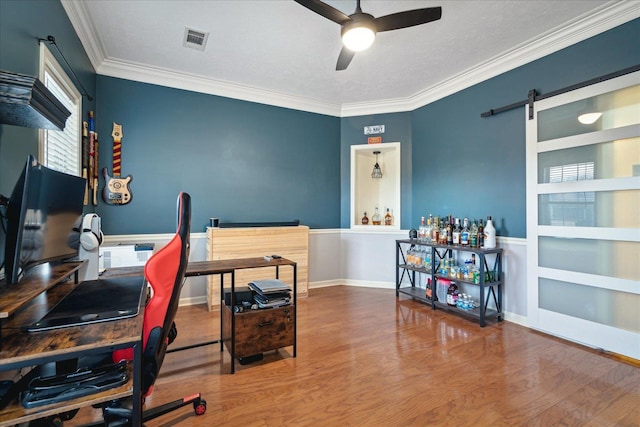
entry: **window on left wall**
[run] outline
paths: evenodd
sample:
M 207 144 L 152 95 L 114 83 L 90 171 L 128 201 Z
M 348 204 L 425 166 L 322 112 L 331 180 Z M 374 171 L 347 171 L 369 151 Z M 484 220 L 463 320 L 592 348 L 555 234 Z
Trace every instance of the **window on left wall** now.
M 40 46 L 40 79 L 43 83 L 71 113 L 63 131 L 51 130 L 40 130 L 39 158 L 40 162 L 53 169 L 70 174 L 80 176 L 81 166 L 81 150 L 82 132 L 81 125 L 82 97 L 80 93 L 54 57 L 46 45 L 43 42 Z

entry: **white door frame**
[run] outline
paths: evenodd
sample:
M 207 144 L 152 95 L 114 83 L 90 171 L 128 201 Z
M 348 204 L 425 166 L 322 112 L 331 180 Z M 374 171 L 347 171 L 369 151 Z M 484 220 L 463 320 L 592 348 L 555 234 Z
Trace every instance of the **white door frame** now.
M 640 229 L 626 229 L 602 227 L 574 227 L 540 226 L 538 215 L 538 194 L 562 192 L 601 191 L 640 189 L 640 177 L 636 176 L 626 178 L 602 179 L 569 183 L 538 184 L 538 153 L 640 136 L 640 124 L 560 138 L 538 143 L 538 113 L 543 110 L 638 84 L 640 80 L 640 71 L 535 102 L 533 120 L 528 120 L 528 104 L 525 108 L 526 131 L 527 247 L 527 316 L 530 327 L 590 346 L 640 359 L 640 333 L 622 329 L 539 308 L 538 281 L 541 277 L 640 295 L 640 280 L 631 280 L 538 267 L 538 237 L 545 236 L 640 242 Z

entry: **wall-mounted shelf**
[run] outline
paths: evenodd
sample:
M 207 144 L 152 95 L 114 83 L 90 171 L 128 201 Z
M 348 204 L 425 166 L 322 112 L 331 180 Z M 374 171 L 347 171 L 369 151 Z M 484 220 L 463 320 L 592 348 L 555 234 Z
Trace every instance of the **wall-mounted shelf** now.
M 71 114 L 66 108 L 44 85 L 41 81 L 34 77 L 0 70 L 0 123 L 35 128 L 39 128 L 55 130 L 63 130 L 67 119 Z

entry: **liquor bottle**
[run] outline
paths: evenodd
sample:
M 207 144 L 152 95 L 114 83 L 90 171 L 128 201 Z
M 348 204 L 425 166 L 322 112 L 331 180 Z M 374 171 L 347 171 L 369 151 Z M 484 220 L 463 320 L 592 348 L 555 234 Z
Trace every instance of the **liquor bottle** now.
M 384 219 L 384 224 L 389 226 L 393 224 L 393 218 L 390 212 L 390 209 L 388 208 L 387 207 L 386 212 Z
M 381 217 L 379 213 L 379 209 L 377 205 L 376 205 L 375 209 L 374 214 L 372 217 L 372 224 L 375 225 L 381 225 L 382 222 Z
M 365 210 L 364 215 L 361 220 L 361 224 L 364 225 L 368 225 L 369 223 L 369 219 L 367 215 L 367 213 Z
M 446 298 L 446 303 L 451 306 L 456 306 L 456 302 L 458 298 L 458 288 L 456 284 L 452 283 L 448 288 Z
M 472 254 L 472 271 L 473 283 L 478 284 L 480 283 L 480 273 L 482 266 L 477 266 L 476 263 L 475 254 Z
M 437 244 L 439 243 L 440 228 L 439 221 L 438 217 L 434 217 L 434 219 L 432 223 L 431 238 L 432 243 Z
M 420 241 L 424 241 L 425 239 L 426 230 L 425 217 L 423 216 L 422 215 L 420 225 L 418 231 L 418 240 Z
M 447 245 L 452 245 L 453 243 L 453 235 L 454 221 L 453 217 L 449 214 L 449 219 L 447 222 L 446 237 L 446 241 Z
M 468 218 L 464 218 L 463 223 L 462 230 L 460 234 L 460 244 L 463 246 L 469 246 L 470 242 L 470 237 L 469 222 Z
M 478 247 L 484 247 L 484 229 L 483 220 L 481 219 L 479 220 L 478 233 Z
M 472 223 L 470 230 L 470 246 L 474 248 L 478 248 L 478 227 L 475 220 Z
M 440 244 L 442 245 L 446 245 L 448 240 L 447 229 L 449 226 L 448 220 L 445 217 L 441 217 L 441 222 L 440 220 L 441 225 L 440 232 Z
M 492 217 L 488 216 L 486 225 L 484 228 L 484 248 L 491 249 L 496 247 L 496 230 L 493 224 Z
M 455 222 L 453 227 L 452 236 L 452 244 L 455 245 L 460 245 L 461 243 L 461 231 L 460 220 L 459 218 L 455 218 Z
M 425 293 L 427 298 L 432 299 L 433 292 L 431 278 L 427 278 L 426 287 Z
M 431 214 L 427 220 L 427 223 L 425 233 L 425 242 L 427 243 L 431 243 L 432 222 L 432 217 Z

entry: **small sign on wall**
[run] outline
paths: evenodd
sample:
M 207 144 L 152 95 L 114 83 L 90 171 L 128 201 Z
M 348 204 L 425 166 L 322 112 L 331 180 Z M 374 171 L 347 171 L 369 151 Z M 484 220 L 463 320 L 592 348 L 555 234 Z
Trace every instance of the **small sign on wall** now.
M 378 144 L 382 143 L 382 137 L 378 136 L 376 137 L 368 137 L 367 140 L 368 144 Z
M 380 134 L 385 133 L 385 125 L 376 125 L 372 126 L 365 126 L 364 129 L 364 134 L 367 135 Z

